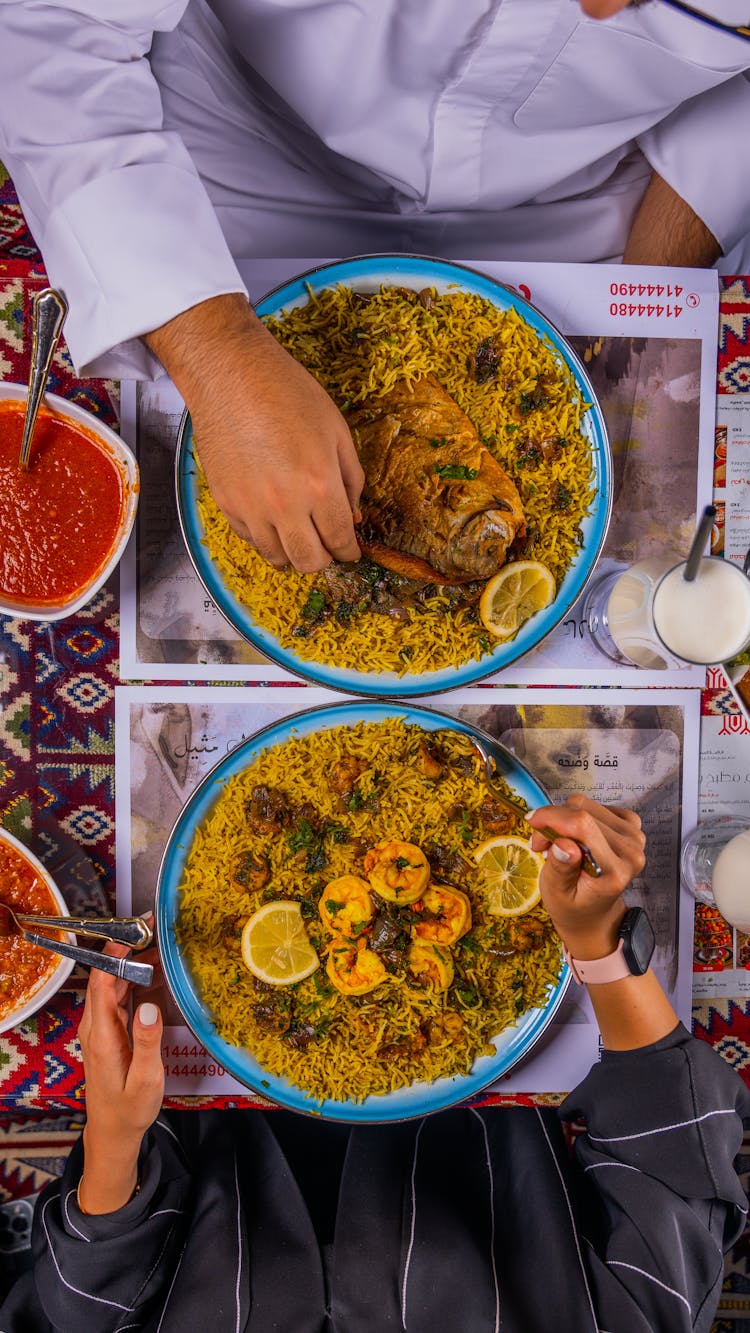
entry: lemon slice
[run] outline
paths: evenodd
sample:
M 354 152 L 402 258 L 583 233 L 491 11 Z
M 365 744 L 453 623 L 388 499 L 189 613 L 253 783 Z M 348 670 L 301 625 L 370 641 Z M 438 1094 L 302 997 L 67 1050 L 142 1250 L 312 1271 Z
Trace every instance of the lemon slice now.
M 258 909 L 245 925 L 242 934 L 241 944 L 243 961 L 250 971 L 260 980 L 273 985 L 288 985 L 303 980 L 319 967 L 319 959 L 308 938 L 301 914 L 300 903 L 287 901 L 270 902 Z
M 500 836 L 485 841 L 474 853 L 480 872 L 480 890 L 485 891 L 488 914 L 495 916 L 514 916 L 527 912 L 540 901 L 539 879 L 544 863 L 542 856 L 532 850 L 525 840 L 511 836 Z
M 499 638 L 505 639 L 514 636 L 527 619 L 551 604 L 556 594 L 556 587 L 553 575 L 545 565 L 535 561 L 520 561 L 507 565 L 487 583 L 481 596 L 479 607 L 481 619 L 486 629 Z

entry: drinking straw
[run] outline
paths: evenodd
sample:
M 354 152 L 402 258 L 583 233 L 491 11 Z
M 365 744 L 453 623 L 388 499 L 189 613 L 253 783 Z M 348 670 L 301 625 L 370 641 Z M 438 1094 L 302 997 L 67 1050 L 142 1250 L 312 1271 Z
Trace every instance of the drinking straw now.
M 716 513 L 716 508 L 712 505 L 707 505 L 704 510 L 697 528 L 683 572 L 683 579 L 689 582 L 695 579 L 698 571 L 704 547 L 711 530 Z

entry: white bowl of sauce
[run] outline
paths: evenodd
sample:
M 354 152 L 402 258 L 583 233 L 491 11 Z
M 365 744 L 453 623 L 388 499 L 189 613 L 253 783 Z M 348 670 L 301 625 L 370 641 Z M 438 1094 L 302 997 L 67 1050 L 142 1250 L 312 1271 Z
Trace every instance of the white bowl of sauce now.
M 138 502 L 139 474 L 134 455 L 116 433 L 78 405 L 51 394 L 46 394 L 35 425 L 28 470 L 21 471 L 18 462 L 27 394 L 26 386 L 0 383 L 0 612 L 22 619 L 52 621 L 69 616 L 85 605 L 104 583 L 119 562 L 132 529 Z
M 0 936 L 0 1034 L 15 1027 L 33 1015 L 51 999 L 68 977 L 74 966 L 73 960 L 56 955 L 27 942 L 19 932 L 6 936 Z M 39 860 L 16 838 L 0 827 L 0 902 L 18 912 L 27 912 L 40 915 L 68 915 L 68 909 L 54 881 Z M 61 938 L 71 939 L 70 934 L 62 934 Z

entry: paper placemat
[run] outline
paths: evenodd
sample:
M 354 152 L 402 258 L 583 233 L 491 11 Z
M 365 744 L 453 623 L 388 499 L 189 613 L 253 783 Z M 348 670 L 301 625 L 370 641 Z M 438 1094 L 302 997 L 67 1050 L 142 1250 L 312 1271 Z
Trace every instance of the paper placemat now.
M 698 809 L 699 697 L 695 691 L 667 690 L 650 697 L 641 691 L 578 690 L 574 696 L 553 690 L 517 690 L 499 702 L 487 691 L 465 689 L 441 698 L 441 710 L 484 728 L 514 751 L 558 802 L 575 789 L 608 803 L 629 805 L 641 814 L 649 841 L 649 863 L 631 891 L 632 900 L 646 903 L 657 937 L 656 968 L 682 1020 L 690 1023 L 693 900 L 679 888 L 679 849 L 683 833 L 695 824 Z M 171 829 L 189 795 L 214 764 L 243 739 L 280 718 L 317 705 L 334 703 L 338 697 L 319 689 L 292 691 L 275 687 L 251 692 L 220 686 L 141 686 L 116 689 L 117 909 L 123 914 L 142 912 L 153 906 L 159 863 Z M 572 985 L 557 1017 L 531 1055 L 496 1086 L 503 1092 L 567 1091 L 581 1079 L 598 1055 L 598 1032 L 586 991 Z M 207 1051 L 198 1045 L 170 1003 L 167 1007 L 163 1050 L 168 1094 L 244 1094 L 248 1091 L 220 1069 Z
M 472 266 L 519 288 L 573 343 L 600 399 L 612 444 L 614 475 L 612 519 L 598 572 L 672 548 L 688 551 L 698 510 L 711 501 L 716 389 L 716 335 L 719 296 L 716 273 L 700 270 L 669 270 L 669 284 L 660 270 L 613 266 L 500 264 L 481 261 Z M 156 383 L 122 384 L 122 432 L 137 452 L 142 473 L 142 495 L 134 538 L 122 563 L 121 675 L 127 679 L 293 681 L 297 678 L 269 662 L 238 636 L 211 601 L 193 571 L 180 532 L 174 496 L 174 452 L 184 404 L 170 382 L 164 378 Z M 611 663 L 592 643 L 579 601 L 543 644 L 488 680 L 494 683 L 701 685 L 704 669 L 687 665 L 657 673 Z M 242 269 L 253 301 L 281 282 L 322 260 L 246 260 Z

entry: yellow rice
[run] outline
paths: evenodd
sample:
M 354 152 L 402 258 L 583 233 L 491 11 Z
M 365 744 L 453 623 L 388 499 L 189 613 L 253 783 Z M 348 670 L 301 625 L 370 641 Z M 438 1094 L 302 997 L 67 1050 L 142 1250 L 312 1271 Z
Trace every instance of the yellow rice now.
M 489 1042 L 528 1009 L 544 1005 L 561 968 L 560 944 L 541 905 L 522 919 L 545 923 L 542 946 L 504 959 L 489 955 L 488 948 L 507 944 L 507 919 L 489 916 L 472 852 L 486 837 L 477 812 L 487 792 L 475 766 L 467 777 L 451 768 L 440 782 L 427 781 L 413 761 L 422 730 L 396 719 L 331 729 L 291 739 L 262 753 L 242 774 L 226 782 L 210 814 L 196 832 L 180 890 L 178 940 L 217 1030 L 230 1043 L 252 1051 L 265 1071 L 285 1077 L 315 1100 L 361 1098 L 423 1080 L 468 1073 L 478 1056 L 490 1052 Z M 320 922 L 316 907 L 325 884 L 345 872 L 361 875 L 363 850 L 386 838 L 412 842 L 427 850 L 433 841 L 462 852 L 469 864 L 459 883 L 471 900 L 473 921 L 471 932 L 451 949 L 456 970 L 454 983 L 445 995 L 434 995 L 393 977 L 363 997 L 344 997 L 327 984 L 323 955 L 330 936 Z M 240 926 L 264 901 L 295 899 L 306 906 L 308 934 L 322 961 L 318 972 L 284 992 L 293 993 L 296 1016 L 328 1031 L 302 1051 L 258 1027 L 252 1007 L 268 997 L 243 964 L 239 942 L 227 941 L 227 919 Z M 328 865 L 312 875 L 289 852 L 285 835 L 262 838 L 249 830 L 244 810 L 256 783 L 281 790 L 292 806 L 310 800 L 318 813 L 344 826 L 361 847 L 326 839 Z M 376 791 L 380 809 L 341 812 L 328 781 L 333 765 L 345 755 L 365 759 L 369 765 L 356 784 L 363 798 Z M 445 1011 L 461 1015 L 461 1035 L 430 1042 L 420 1053 L 378 1054 L 383 1045 L 409 1041 Z M 263 890 L 245 893 L 230 880 L 232 857 L 246 850 L 264 854 L 271 864 L 271 883 Z M 438 739 L 449 761 L 474 752 L 467 738 L 443 732 Z M 466 806 L 465 835 L 448 813 L 456 801 Z M 515 832 L 529 835 L 524 824 Z
M 308 303 L 266 323 L 284 347 L 315 376 L 343 411 L 373 395 L 383 395 L 402 377 L 410 382 L 431 372 L 467 414 L 487 446 L 513 478 L 519 490 L 533 543 L 522 555 L 547 565 L 558 587 L 581 545 L 580 524 L 594 497 L 590 444 L 580 429 L 586 406 L 564 361 L 550 343 L 539 337 L 512 307 L 505 314 L 479 295 L 462 292 L 434 295 L 429 309 L 405 289 L 385 287 L 364 304 L 348 287 L 334 287 L 311 296 Z M 255 621 L 300 658 L 337 666 L 355 665 L 364 670 L 424 673 L 481 659 L 498 642 L 438 591 L 424 613 L 410 610 L 408 624 L 371 612 L 360 613 L 344 626 L 331 616 L 307 639 L 292 633 L 312 587 L 323 586 L 319 576 L 273 569 L 233 532 L 203 482 L 198 501 L 208 549 L 231 591 L 250 611 Z M 495 379 L 479 385 L 468 371 L 467 359 L 488 336 L 503 346 Z M 519 459 L 525 441 L 565 440 L 563 455 L 555 461 Z M 555 482 L 565 487 L 570 497 L 567 509 L 555 511 L 550 491 Z M 544 407 L 523 411 L 521 397 L 541 388 L 547 401 Z

